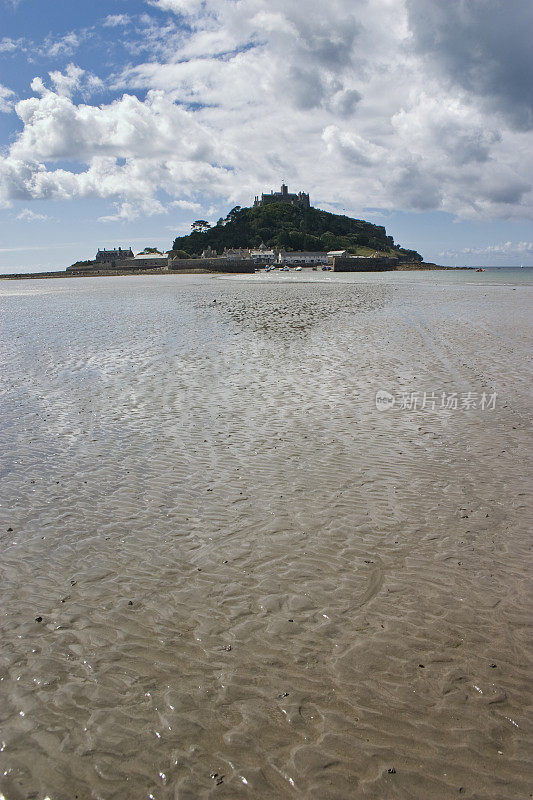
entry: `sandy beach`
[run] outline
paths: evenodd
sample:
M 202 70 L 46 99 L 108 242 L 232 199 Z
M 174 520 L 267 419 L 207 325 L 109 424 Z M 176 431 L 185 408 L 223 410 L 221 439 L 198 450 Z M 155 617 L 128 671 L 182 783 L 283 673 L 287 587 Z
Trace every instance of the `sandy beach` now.
M 532 280 L 499 275 L 448 272 L 228 277 L 179 276 L 4 282 L 0 289 L 2 329 L 0 387 L 2 399 L 0 645 L 0 791 L 7 800 L 202 800 L 206 798 L 428 800 L 524 800 L 533 796 L 531 697 L 531 328 Z M 379 390 L 395 398 L 392 407 L 379 411 L 374 400 Z

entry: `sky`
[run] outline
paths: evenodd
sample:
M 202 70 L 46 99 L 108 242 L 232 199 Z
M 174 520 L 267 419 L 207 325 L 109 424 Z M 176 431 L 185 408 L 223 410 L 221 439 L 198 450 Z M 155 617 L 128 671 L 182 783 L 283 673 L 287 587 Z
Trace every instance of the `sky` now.
M 77 260 L 93 258 L 98 247 L 131 246 L 136 253 L 149 245 L 168 251 L 175 236 L 188 233 L 194 219 L 215 222 L 235 205 L 250 206 L 254 196 L 288 183 L 289 191 L 308 191 L 313 206 L 382 224 L 400 245 L 418 250 L 426 260 L 448 265 L 533 265 L 533 0 L 214 0 L 0 0 L 0 274 L 62 269 Z

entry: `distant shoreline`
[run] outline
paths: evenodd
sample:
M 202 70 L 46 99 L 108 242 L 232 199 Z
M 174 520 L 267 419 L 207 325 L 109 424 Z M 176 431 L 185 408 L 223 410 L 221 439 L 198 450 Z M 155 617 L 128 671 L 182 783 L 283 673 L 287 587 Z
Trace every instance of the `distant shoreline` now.
M 148 275 L 159 275 L 163 276 L 178 275 L 216 275 L 221 274 L 242 275 L 247 273 L 234 273 L 218 272 L 214 270 L 199 268 L 198 269 L 180 270 L 145 269 L 133 270 L 101 270 L 75 274 L 64 271 L 53 271 L 37 273 L 24 273 L 4 274 L 0 275 L 0 280 L 20 280 L 65 278 L 74 279 L 90 277 L 91 278 Z M 453 267 L 421 262 L 423 263 L 407 263 L 390 270 L 379 270 L 391 272 L 407 271 L 464 270 L 474 270 L 478 267 L 469 266 Z M 312 271 L 311 267 L 304 267 L 304 271 Z M 359 270 L 363 272 L 370 272 L 374 270 Z

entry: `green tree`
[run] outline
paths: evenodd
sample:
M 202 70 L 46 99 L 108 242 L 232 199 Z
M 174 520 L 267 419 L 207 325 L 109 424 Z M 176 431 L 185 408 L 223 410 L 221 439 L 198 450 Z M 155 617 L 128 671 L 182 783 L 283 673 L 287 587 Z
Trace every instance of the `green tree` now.
M 262 206 L 243 208 L 236 206 L 230 211 L 225 219 L 212 227 L 204 220 L 198 220 L 193 224 L 191 235 L 176 237 L 172 247 L 173 251 L 184 251 L 192 257 L 199 255 L 208 247 L 220 253 L 226 248 L 258 247 L 262 241 L 269 249 L 279 247 L 295 250 L 348 250 L 353 253 L 371 250 L 389 254 L 394 246 L 392 237 L 388 237 L 384 228 L 365 221 L 331 213 L 314 208 L 306 209 L 284 204 L 273 203 Z M 391 251 L 399 257 L 406 257 L 408 253 L 396 247 Z M 413 258 L 422 258 L 413 251 L 409 256 Z
M 226 222 L 234 222 L 238 214 L 241 210 L 241 206 L 236 205 L 238 206 L 233 207 L 228 214 L 225 219 Z
M 183 250 L 173 250 L 169 251 L 169 253 L 170 258 L 181 259 L 187 259 L 191 258 L 190 254 Z
M 193 222 L 191 228 L 193 233 L 203 233 L 210 229 L 211 227 L 210 223 L 205 220 L 197 220 Z

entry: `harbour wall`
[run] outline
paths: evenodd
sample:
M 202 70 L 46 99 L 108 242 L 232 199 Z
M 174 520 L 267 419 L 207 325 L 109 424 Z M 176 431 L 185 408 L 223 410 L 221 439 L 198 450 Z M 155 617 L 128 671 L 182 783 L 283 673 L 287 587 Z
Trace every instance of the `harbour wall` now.
M 263 265 L 251 259 L 206 258 L 200 259 L 177 259 L 169 260 L 169 264 L 168 268 L 169 272 L 179 272 L 185 270 L 195 270 L 199 269 L 216 272 L 253 274 L 256 268 Z
M 340 272 L 377 271 L 396 270 L 398 267 L 398 260 L 393 258 L 381 257 L 357 257 L 353 258 L 349 257 L 334 257 L 333 262 L 333 270 Z

